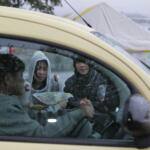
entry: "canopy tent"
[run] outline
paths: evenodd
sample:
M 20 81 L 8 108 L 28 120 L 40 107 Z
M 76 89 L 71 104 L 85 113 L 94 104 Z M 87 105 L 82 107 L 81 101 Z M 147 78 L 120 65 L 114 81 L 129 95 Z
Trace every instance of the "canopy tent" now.
M 150 51 L 150 33 L 149 33 L 143 29 L 137 24 L 131 20 L 131 19 L 126 16 L 121 14 L 112 8 L 108 5 L 104 3 L 101 3 L 94 6 L 88 8 L 81 13 L 80 14 L 80 16 L 73 17 L 74 16 L 69 15 L 64 17 L 66 17 L 80 23 L 85 24 L 81 17 L 79 17 L 81 16 L 97 31 L 106 36 L 115 42 L 122 47 L 127 51 L 131 53 L 139 52 L 144 51 L 142 52 Z

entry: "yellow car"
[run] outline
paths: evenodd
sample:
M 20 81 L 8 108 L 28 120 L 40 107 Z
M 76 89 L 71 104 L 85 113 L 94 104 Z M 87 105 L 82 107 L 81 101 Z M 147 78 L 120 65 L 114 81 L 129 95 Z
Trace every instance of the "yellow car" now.
M 145 148 L 149 149 L 150 141 L 150 72 L 148 67 L 122 49 L 103 35 L 97 32 L 93 29 L 68 20 L 51 15 L 13 8 L 4 7 L 0 6 L 0 54 L 8 54 L 18 56 L 24 63 L 26 68 L 23 76 L 25 81 L 25 89 L 31 92 L 25 92 L 24 96 L 27 100 L 25 107 L 36 113 L 37 118 L 27 114 L 29 120 L 23 117 L 21 122 L 17 116 L 22 114 L 20 113 L 15 116 L 13 111 L 10 111 L 6 118 L 2 115 L 8 113 L 5 109 L 0 110 L 0 149 L 7 150 L 25 150 L 29 149 L 44 150 L 48 150 L 52 149 L 59 150 L 114 150 L 131 150 L 141 148 Z M 70 115 L 70 123 L 64 120 L 59 123 L 58 117 L 60 118 L 76 109 L 77 111 L 82 104 L 88 105 L 93 104 L 95 112 L 91 119 L 84 118 L 86 121 L 83 126 L 83 121 L 77 121 L 76 125 L 72 126 L 71 121 L 72 117 Z M 39 74 L 33 75 L 39 68 L 33 61 L 33 56 L 38 53 L 40 58 L 35 61 L 40 61 L 42 56 L 47 60 L 46 64 L 49 68 L 45 73 L 49 75 L 44 82 L 43 87 L 38 87 L 34 85 L 35 79 Z M 26 130 L 29 122 L 34 122 L 42 131 L 37 133 L 34 126 L 34 131 L 30 128 Z M 51 100 L 54 96 L 54 102 L 45 103 L 41 100 Z M 46 86 L 47 81 L 50 87 L 47 91 L 43 90 Z M 54 130 L 48 133 L 47 127 L 52 127 Z M 10 125 L 8 121 L 17 120 L 14 124 Z M 57 106 L 59 110 L 47 110 Z M 60 129 L 64 134 L 57 135 Z M 44 111 L 47 114 L 45 118 L 42 115 Z M 65 131 L 72 128 L 69 134 Z M 40 107 L 33 107 L 38 103 Z M 88 122 L 88 128 L 84 128 Z M 61 99 L 68 101 L 58 101 Z M 54 89 L 51 88 L 53 83 Z M 33 95 L 32 91 L 36 91 Z M 67 124 L 65 128 L 63 124 Z M 41 104 L 46 103 L 45 106 Z M 64 94 L 66 91 L 67 95 Z

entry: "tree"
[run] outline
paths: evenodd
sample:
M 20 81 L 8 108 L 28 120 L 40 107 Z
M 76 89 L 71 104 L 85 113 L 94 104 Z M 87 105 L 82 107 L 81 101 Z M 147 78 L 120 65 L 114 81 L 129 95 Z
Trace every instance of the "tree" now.
M 53 14 L 54 6 L 59 5 L 61 5 L 61 0 L 0 0 L 0 5 L 5 6 L 20 8 L 24 8 L 32 10 L 36 10 L 47 13 Z

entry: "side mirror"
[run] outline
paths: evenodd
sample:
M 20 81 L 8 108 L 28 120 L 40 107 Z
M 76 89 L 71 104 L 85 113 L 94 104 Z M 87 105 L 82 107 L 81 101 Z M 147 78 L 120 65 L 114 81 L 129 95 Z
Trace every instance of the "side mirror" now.
M 133 135 L 135 138 L 136 143 L 140 144 L 141 142 L 142 144 L 142 146 L 150 146 L 150 106 L 148 102 L 144 97 L 139 94 L 135 94 L 135 95 L 130 96 L 126 102 L 124 109 L 123 116 L 123 125 L 126 131 Z

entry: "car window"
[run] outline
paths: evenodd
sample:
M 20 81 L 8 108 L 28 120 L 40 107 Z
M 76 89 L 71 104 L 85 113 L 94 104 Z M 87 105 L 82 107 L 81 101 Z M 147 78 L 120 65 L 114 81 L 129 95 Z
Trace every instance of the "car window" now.
M 25 63 L 25 70 L 23 75 L 25 88 L 25 91 L 23 96 L 19 98 L 22 103 L 23 108 L 18 104 L 13 104 L 14 110 L 9 104 L 10 108 L 6 110 L 0 110 L 1 114 L 7 114 L 9 109 L 9 114 L 13 117 L 8 119 L 1 117 L 6 120 L 1 119 L 2 123 L 0 123 L 0 136 L 6 136 L 10 137 L 12 136 L 42 138 L 48 137 L 52 138 L 58 138 L 60 139 L 66 137 L 66 141 L 69 139 L 87 139 L 90 143 L 95 141 L 98 142 L 102 140 L 110 141 L 117 144 L 117 141 L 126 142 L 133 142 L 133 137 L 124 130 L 122 126 L 122 116 L 124 104 L 127 99 L 132 93 L 129 84 L 104 65 L 84 55 L 79 54 L 66 48 L 62 48 L 55 46 L 11 39 L 0 38 L 0 53 L 10 53 L 20 58 Z M 91 102 L 95 110 L 95 114 L 92 118 L 76 119 L 80 117 L 77 112 L 81 104 L 87 103 L 87 100 Z M 12 125 L 4 128 L 2 127 L 6 122 L 7 126 L 12 120 Z M 70 120 L 65 118 L 64 116 L 69 116 Z M 26 112 L 23 111 L 24 107 L 26 108 Z M 12 96 L 12 100 L 17 98 Z M 52 131 L 50 128 L 49 124 L 51 124 Z M 71 112 L 76 111 L 76 114 Z M 17 111 L 21 114 L 18 115 Z M 21 120 L 18 120 L 20 116 Z M 67 132 L 64 130 L 70 130 Z M 22 120 L 24 124 L 21 123 Z M 49 131 L 49 133 L 44 133 Z

